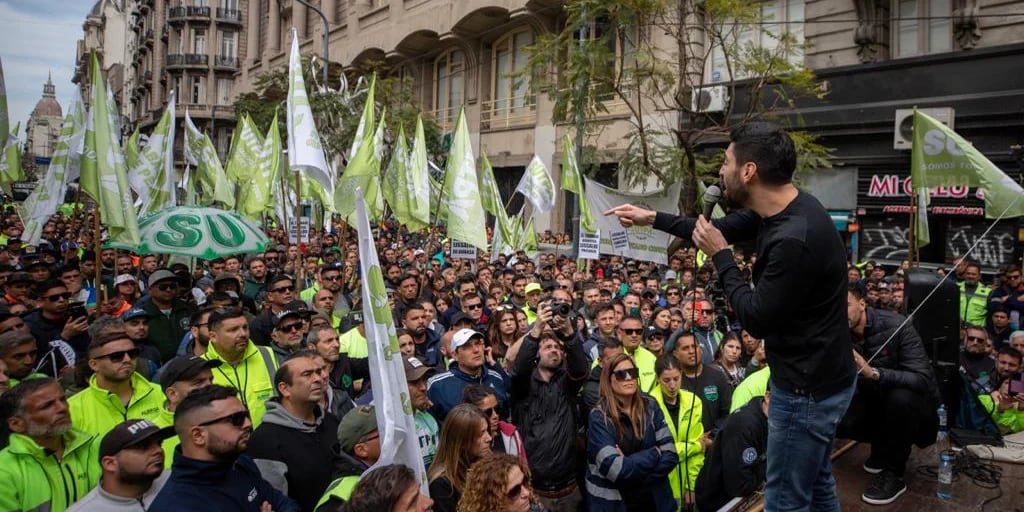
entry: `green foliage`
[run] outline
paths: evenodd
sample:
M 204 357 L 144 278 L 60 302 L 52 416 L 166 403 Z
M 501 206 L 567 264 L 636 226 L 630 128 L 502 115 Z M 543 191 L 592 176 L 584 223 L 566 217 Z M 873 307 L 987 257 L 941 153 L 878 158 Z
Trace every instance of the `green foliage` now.
M 742 0 L 567 0 L 564 5 L 566 17 L 560 31 L 540 36 L 530 51 L 528 68 L 519 74 L 531 76 L 531 88 L 548 94 L 553 103 L 553 122 L 567 124 L 580 122 L 584 130 L 584 156 L 580 167 L 588 169 L 588 157 L 608 161 L 609 153 L 595 149 L 612 115 L 627 113 L 630 125 L 625 151 L 615 154 L 621 179 L 628 185 L 638 185 L 653 177 L 667 185 L 683 179 L 682 209 L 692 212 L 695 204 L 695 180 L 716 175 L 731 128 L 750 121 L 776 118 L 789 124 L 800 155 L 800 174 L 829 166 L 829 150 L 816 142 L 813 136 L 799 129 L 802 123 L 795 111 L 795 100 L 807 97 L 821 98 L 825 94 L 814 74 L 799 61 L 806 46 L 776 25 L 766 24 L 759 3 Z M 723 113 L 694 112 L 690 98 L 703 84 L 704 73 L 715 46 L 720 47 L 728 76 L 737 78 L 716 83 L 727 87 L 731 100 Z M 586 27 L 584 41 L 579 39 L 580 27 Z M 756 34 L 769 45 L 755 44 Z
M 372 65 L 349 77 L 347 92 L 309 90 L 310 105 L 329 161 L 345 161 L 357 130 L 370 79 L 376 67 Z M 235 103 L 237 116 L 247 112 L 261 132 L 265 133 L 273 119 L 276 108 L 281 114 L 278 119 L 282 141 L 287 143 L 287 135 L 285 110 L 288 90 L 288 70 L 286 65 L 258 75 L 253 91 L 240 95 Z M 414 134 L 417 115 L 421 113 L 414 101 L 412 80 L 378 76 L 375 92 L 378 116 L 382 109 L 386 109 L 386 155 L 390 155 L 390 146 L 401 125 L 408 136 Z M 445 154 L 439 127 L 430 117 L 423 116 L 424 129 L 428 150 L 428 158 L 437 163 Z M 302 62 L 303 74 L 308 88 L 312 89 L 319 77 L 319 70 L 310 59 L 303 57 Z

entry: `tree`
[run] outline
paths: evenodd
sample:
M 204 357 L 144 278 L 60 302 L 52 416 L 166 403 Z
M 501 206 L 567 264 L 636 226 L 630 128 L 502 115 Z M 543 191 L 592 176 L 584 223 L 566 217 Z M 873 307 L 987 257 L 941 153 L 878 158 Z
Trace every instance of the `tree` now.
M 415 106 L 412 80 L 383 76 L 379 65 L 371 63 L 358 71 L 346 76 L 348 84 L 356 84 L 343 91 L 330 90 L 324 93 L 318 86 L 319 70 L 311 59 L 303 57 L 302 62 L 303 75 L 309 88 L 310 104 L 329 162 L 345 162 L 358 126 L 370 78 L 374 72 L 378 72 L 375 94 L 378 114 L 386 108 L 386 126 L 390 132 L 385 138 L 388 148 L 384 155 L 390 155 L 390 145 L 401 124 L 406 134 L 415 133 L 416 117 L 422 112 Z M 288 70 L 286 65 L 260 74 L 256 79 L 253 91 L 240 95 L 235 102 L 236 115 L 248 114 L 260 130 L 265 133 L 274 116 L 275 110 L 279 110 L 278 122 L 283 143 L 287 142 L 286 118 L 283 114 L 285 109 L 288 89 Z M 423 116 L 429 158 L 443 167 L 439 160 L 445 156 L 440 129 L 429 116 Z
M 566 0 L 564 7 L 565 20 L 558 32 L 542 35 L 530 50 L 529 66 L 519 76 L 529 75 L 533 88 L 546 91 L 554 103 L 553 122 L 574 123 L 580 114 L 585 134 L 582 167 L 592 169 L 594 163 L 615 159 L 627 185 L 637 185 L 652 177 L 666 185 L 683 180 L 680 209 L 691 214 L 696 211 L 696 180 L 717 174 L 730 129 L 755 120 L 773 119 L 789 127 L 799 153 L 798 174 L 829 166 L 829 149 L 817 143 L 814 136 L 799 129 L 801 120 L 794 107 L 800 98 L 823 98 L 825 91 L 812 72 L 801 63 L 804 46 L 784 24 L 774 24 L 762 11 L 762 4 L 740 0 Z M 722 113 L 694 110 L 691 98 L 701 92 L 708 63 L 713 58 L 724 65 L 726 78 L 721 82 L 731 99 Z M 629 127 L 626 150 L 619 155 L 609 155 L 596 148 L 596 141 L 609 124 L 604 118 L 612 104 L 628 111 Z M 779 0 L 772 5 L 787 4 Z

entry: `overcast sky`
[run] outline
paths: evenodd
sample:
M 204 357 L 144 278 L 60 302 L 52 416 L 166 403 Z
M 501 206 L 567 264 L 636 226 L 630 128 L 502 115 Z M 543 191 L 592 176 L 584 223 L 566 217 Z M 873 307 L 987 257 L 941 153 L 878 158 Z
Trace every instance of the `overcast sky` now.
M 65 113 L 75 90 L 71 80 L 73 72 L 77 40 L 82 37 L 82 23 L 96 0 L 0 0 L 0 52 L 6 85 L 11 129 L 16 123 L 21 122 L 20 136 L 24 141 L 25 127 L 29 115 L 41 96 L 48 72 L 52 72 L 57 98 Z

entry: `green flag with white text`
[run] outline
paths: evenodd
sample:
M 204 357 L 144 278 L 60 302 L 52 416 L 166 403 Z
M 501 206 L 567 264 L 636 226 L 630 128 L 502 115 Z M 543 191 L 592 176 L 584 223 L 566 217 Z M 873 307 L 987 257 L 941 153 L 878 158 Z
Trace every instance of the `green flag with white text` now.
M 422 222 L 413 216 L 412 207 L 413 199 L 412 181 L 410 161 L 411 154 L 407 146 L 403 128 L 400 128 L 399 133 L 396 138 L 390 160 L 384 175 L 381 189 L 385 199 L 390 206 L 396 219 L 411 231 L 421 229 L 427 226 L 427 222 Z
M 426 144 L 422 119 L 417 116 L 416 131 L 409 158 L 408 170 L 410 178 L 410 217 L 425 225 L 430 223 L 431 188 L 428 165 Z
M 21 145 L 16 133 L 20 130 L 20 122 L 15 127 L 13 132 L 7 135 L 6 142 L 3 148 L 3 153 L 0 157 L 0 185 L 4 185 L 7 192 L 11 193 L 10 185 L 17 182 L 26 181 L 27 179 L 23 169 L 21 157 Z
M 567 133 L 564 139 L 562 150 L 563 159 L 562 166 L 562 178 L 561 189 L 576 194 L 579 205 L 581 231 L 590 234 L 597 233 L 598 228 L 594 217 L 585 198 L 583 180 L 577 163 L 575 144 Z
M 482 228 L 485 216 L 476 175 L 476 164 L 466 122 L 464 108 L 460 110 L 447 161 L 442 199 L 448 207 L 447 221 L 449 237 L 468 243 L 483 251 L 488 249 L 486 230 Z
M 233 182 L 243 186 L 247 184 L 253 173 L 252 169 L 258 165 L 263 151 L 263 139 L 247 115 L 242 115 L 239 120 L 234 132 L 225 170 L 227 177 Z
M 375 105 L 375 76 L 373 76 L 367 95 L 362 115 L 354 138 L 349 160 L 345 170 L 338 182 L 334 195 L 334 202 L 337 212 L 348 220 L 349 224 L 354 223 L 355 189 L 361 188 L 367 203 L 367 210 L 371 220 L 380 220 L 383 208 L 383 201 L 380 195 L 380 172 L 383 147 L 383 132 L 384 114 L 382 113 L 380 123 L 376 122 Z
M 239 213 L 250 219 L 258 219 L 265 210 L 272 207 L 271 200 L 272 192 L 271 188 L 277 184 L 278 172 L 281 162 L 281 140 L 278 125 L 277 113 L 276 112 L 269 129 L 255 157 L 255 164 L 251 167 L 248 182 L 244 185 L 239 187 L 239 197 L 237 203 Z

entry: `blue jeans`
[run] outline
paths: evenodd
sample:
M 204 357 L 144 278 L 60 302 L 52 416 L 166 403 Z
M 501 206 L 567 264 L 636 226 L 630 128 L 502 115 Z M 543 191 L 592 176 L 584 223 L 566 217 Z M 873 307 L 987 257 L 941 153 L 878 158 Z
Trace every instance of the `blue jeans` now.
M 850 387 L 821 400 L 816 400 L 810 395 L 783 390 L 773 384 L 771 388 L 768 417 L 767 480 L 765 499 L 765 512 L 813 511 L 818 512 L 840 511 L 830 460 L 836 428 L 845 413 L 854 393 L 855 385 L 851 382 Z

